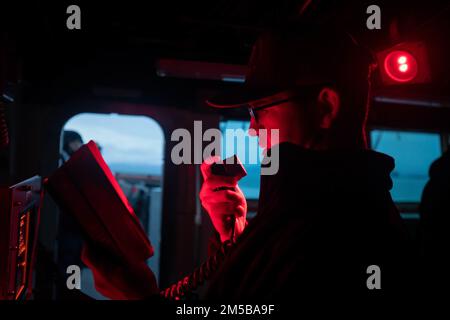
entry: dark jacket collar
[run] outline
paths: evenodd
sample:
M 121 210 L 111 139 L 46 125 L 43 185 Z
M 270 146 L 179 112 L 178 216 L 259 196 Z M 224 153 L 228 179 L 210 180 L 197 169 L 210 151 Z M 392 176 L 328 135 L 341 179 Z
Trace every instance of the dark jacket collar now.
M 394 167 L 394 159 L 384 154 L 370 150 L 341 150 L 321 151 L 309 150 L 290 143 L 282 143 L 277 146 L 279 154 L 279 171 L 274 175 L 262 175 L 261 180 L 259 206 L 258 215 L 264 211 L 276 211 L 280 210 L 293 211 L 292 208 L 307 205 L 314 205 L 342 197 L 377 201 L 379 197 L 391 197 L 387 194 L 392 187 L 390 174 Z

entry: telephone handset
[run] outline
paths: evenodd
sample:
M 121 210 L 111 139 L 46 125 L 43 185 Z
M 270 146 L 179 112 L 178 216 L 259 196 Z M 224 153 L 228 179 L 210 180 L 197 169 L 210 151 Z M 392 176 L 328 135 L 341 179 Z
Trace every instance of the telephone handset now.
M 194 291 L 213 275 L 222 263 L 228 253 L 229 253 L 233 246 L 235 218 L 232 214 L 232 232 L 230 240 L 224 242 L 216 253 L 210 257 L 190 274 L 172 285 L 161 291 L 160 295 L 167 299 L 178 300 L 190 292 Z M 214 175 L 234 178 L 236 182 L 248 174 L 236 155 L 225 159 L 220 163 L 216 162 L 211 165 L 211 173 Z M 225 186 L 214 189 L 214 192 L 235 188 Z
M 211 164 L 211 170 L 212 174 L 219 176 L 223 176 L 235 178 L 236 182 L 247 175 L 247 173 L 245 169 L 236 154 L 230 157 L 225 159 L 221 163 L 217 162 Z

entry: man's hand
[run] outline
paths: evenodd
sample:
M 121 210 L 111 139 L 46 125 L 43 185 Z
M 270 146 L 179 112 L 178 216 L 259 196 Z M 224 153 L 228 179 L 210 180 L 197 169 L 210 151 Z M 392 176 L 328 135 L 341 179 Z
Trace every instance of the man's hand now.
M 222 242 L 230 240 L 234 229 L 234 237 L 233 241 L 242 233 L 246 225 L 247 203 L 245 198 L 235 178 L 215 175 L 211 173 L 211 165 L 204 162 L 201 166 L 201 170 L 204 180 L 202 188 L 200 192 L 200 199 L 203 206 L 208 213 L 215 228 L 219 234 Z
M 153 298 L 159 294 L 159 292 L 154 274 L 144 261 L 137 263 L 126 263 L 106 252 L 101 248 L 96 247 L 94 244 L 86 242 L 83 247 L 81 260 L 91 269 L 93 273 L 96 290 L 104 296 L 116 300 L 137 300 Z

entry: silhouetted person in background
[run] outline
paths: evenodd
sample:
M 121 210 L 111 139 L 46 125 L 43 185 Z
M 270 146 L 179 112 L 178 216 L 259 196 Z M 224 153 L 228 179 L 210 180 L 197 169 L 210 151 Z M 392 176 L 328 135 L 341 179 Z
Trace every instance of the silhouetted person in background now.
M 448 150 L 430 166 L 429 175 L 430 178 L 423 191 L 420 207 L 421 221 L 420 220 L 422 240 L 422 255 L 424 266 L 424 274 L 425 290 L 434 294 L 441 291 L 446 288 L 449 266 L 448 258 L 450 250 L 450 151 Z
M 60 280 L 59 283 L 59 297 L 63 299 L 70 296 L 66 295 L 74 293 L 67 290 L 65 282 L 67 266 L 74 265 L 81 267 L 82 268 L 84 265 L 80 258 L 83 244 L 83 240 L 82 231 L 76 220 L 70 215 L 61 212 L 59 216 L 58 251 L 58 275 Z M 64 162 L 70 159 L 70 158 L 83 144 L 83 140 L 81 136 L 77 131 L 65 130 L 63 133 L 63 144 L 61 154 L 61 160 Z
M 64 162 L 68 160 L 73 153 L 74 153 L 84 144 L 83 140 L 81 136 L 78 132 L 69 130 L 65 130 L 63 133 L 63 144 L 62 153 L 61 157 Z

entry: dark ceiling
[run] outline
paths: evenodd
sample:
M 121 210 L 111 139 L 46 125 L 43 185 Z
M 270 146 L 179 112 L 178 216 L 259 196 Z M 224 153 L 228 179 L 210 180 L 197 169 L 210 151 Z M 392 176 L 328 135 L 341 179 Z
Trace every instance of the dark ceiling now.
M 70 48 L 71 44 L 86 45 L 97 48 L 152 48 L 156 54 L 175 56 L 193 56 L 197 59 L 203 59 L 227 61 L 245 61 L 252 43 L 257 35 L 263 30 L 290 21 L 303 19 L 318 20 L 333 20 L 351 30 L 362 41 L 370 42 L 370 46 L 381 46 L 388 41 L 389 25 L 394 19 L 399 21 L 400 31 L 406 36 L 419 28 L 424 23 L 444 12 L 443 8 L 448 6 L 448 2 L 432 0 L 416 2 L 403 0 L 392 1 L 340 0 L 280 0 L 262 1 L 256 0 L 176 1 L 172 0 L 158 1 L 81 1 L 40 1 L 26 2 L 14 1 L 14 7 L 2 10 L 4 27 L 13 32 L 18 39 L 30 44 L 39 41 L 58 42 L 53 44 L 64 45 Z M 365 28 L 367 6 L 376 3 L 382 8 L 382 31 L 370 31 Z M 79 4 L 82 14 L 82 31 L 68 31 L 65 26 L 67 15 L 65 11 L 69 4 Z
M 384 48 L 397 41 L 417 37 L 432 39 L 444 57 L 448 51 L 447 39 L 449 34 L 449 2 L 433 0 L 415 2 L 403 0 L 393 1 L 339 0 L 280 0 L 262 1 L 258 0 L 142 1 L 64 1 L 13 1 L 8 8 L 3 0 L 0 21 L 3 38 L 2 44 L 7 45 L 10 55 L 19 62 L 19 67 L 23 69 L 23 78 L 29 82 L 44 82 L 47 87 L 52 83 L 77 83 L 81 81 L 103 83 L 125 82 L 129 85 L 155 76 L 154 61 L 158 58 L 171 58 L 240 64 L 247 62 L 252 43 L 261 31 L 291 21 L 301 20 L 305 21 L 332 20 L 347 28 L 364 44 L 374 49 Z M 376 3 L 382 8 L 382 30 L 368 30 L 365 25 L 367 17 L 366 6 Z M 81 9 L 82 30 L 78 31 L 66 29 L 66 8 L 72 4 L 78 4 Z M 394 20 L 401 39 L 395 39 L 392 32 Z M 440 72 L 447 75 L 450 64 L 446 63 Z

